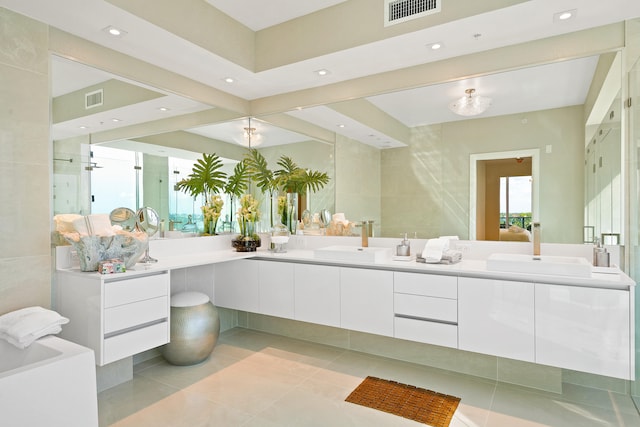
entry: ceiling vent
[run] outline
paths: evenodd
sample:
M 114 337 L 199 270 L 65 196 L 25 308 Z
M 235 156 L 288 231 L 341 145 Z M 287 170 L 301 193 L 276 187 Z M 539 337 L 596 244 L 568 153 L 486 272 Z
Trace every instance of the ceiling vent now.
M 103 89 L 98 89 L 100 90 L 93 91 L 85 94 L 85 109 L 88 109 L 104 105 L 103 104 Z
M 387 26 L 411 20 L 432 14 L 439 13 L 441 9 L 441 0 L 385 0 L 385 26 Z

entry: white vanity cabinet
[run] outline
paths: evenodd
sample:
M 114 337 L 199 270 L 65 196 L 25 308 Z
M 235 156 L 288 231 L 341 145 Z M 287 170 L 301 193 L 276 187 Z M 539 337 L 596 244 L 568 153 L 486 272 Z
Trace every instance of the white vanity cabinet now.
M 220 307 L 258 313 L 260 309 L 260 294 L 259 269 L 260 263 L 252 260 L 237 260 L 216 264 L 214 272 L 214 295 L 213 304 Z
M 102 276 L 96 273 L 83 273 L 59 270 L 56 275 L 55 296 L 55 309 L 62 315 L 70 319 L 69 323 L 63 327 L 61 337 L 93 349 L 95 353 L 96 364 L 101 366 L 167 343 L 169 338 L 170 297 L 169 271 L 159 271 L 136 275 L 126 273 Z
M 397 338 L 455 348 L 457 347 L 458 321 L 458 310 L 457 303 L 458 293 L 456 276 L 452 276 L 399 272 L 394 272 L 394 336 Z
M 536 363 L 625 379 L 630 379 L 632 374 L 630 360 L 630 291 L 622 290 L 542 284 L 535 284 Z
M 393 337 L 393 320 L 394 316 L 393 307 L 393 272 L 387 271 L 340 267 L 340 299 L 341 307 L 340 326 L 346 329 Z
M 295 319 L 308 322 L 330 326 L 340 327 L 340 267 L 306 264 L 294 264 L 294 273 L 295 293 L 294 297 L 295 305 Z
M 294 319 L 294 264 L 283 262 L 279 262 L 261 261 L 250 261 L 245 263 L 257 263 L 259 266 L 259 295 L 260 313 L 268 315 L 291 319 Z
M 534 283 L 479 278 L 459 277 L 458 282 L 458 341 L 459 349 L 508 358 L 531 362 L 535 362 L 534 337 Z

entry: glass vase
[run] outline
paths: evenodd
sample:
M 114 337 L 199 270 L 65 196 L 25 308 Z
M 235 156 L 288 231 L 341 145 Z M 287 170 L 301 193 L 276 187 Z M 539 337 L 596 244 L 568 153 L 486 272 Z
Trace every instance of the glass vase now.
M 252 221 L 244 221 L 239 223 L 240 227 L 240 234 L 236 238 L 232 240 L 232 245 L 236 250 L 238 252 L 249 252 L 256 251 L 261 244 L 261 240 L 256 231 L 256 223 Z
M 291 235 L 295 235 L 296 234 L 298 219 L 298 193 L 286 193 L 286 205 L 282 215 L 282 222 L 288 229 Z

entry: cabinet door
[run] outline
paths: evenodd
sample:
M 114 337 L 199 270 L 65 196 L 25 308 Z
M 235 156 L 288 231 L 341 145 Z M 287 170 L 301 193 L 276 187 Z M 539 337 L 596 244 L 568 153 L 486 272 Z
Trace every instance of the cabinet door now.
M 458 336 L 460 349 L 514 359 L 534 362 L 534 284 L 530 283 L 498 280 L 459 277 L 458 282 Z
M 372 270 L 349 268 L 340 268 L 341 316 L 341 327 L 348 329 L 393 337 L 393 321 L 394 317 L 393 304 L 393 272 L 389 271 Z
M 285 318 L 294 318 L 294 271 L 293 264 L 281 262 L 263 261 L 258 261 L 260 278 L 259 281 L 259 291 L 260 313 Z
M 220 263 L 215 266 L 214 294 L 214 305 L 234 309 L 251 312 L 259 312 L 259 263 L 253 260 L 239 260 Z
M 294 268 L 295 282 L 295 319 L 330 326 L 340 327 L 340 294 L 339 267 L 303 264 L 295 264 Z
M 628 291 L 555 285 L 535 284 L 536 311 L 536 362 L 548 365 L 626 379 L 630 379 L 630 312 L 629 307 L 630 299 Z

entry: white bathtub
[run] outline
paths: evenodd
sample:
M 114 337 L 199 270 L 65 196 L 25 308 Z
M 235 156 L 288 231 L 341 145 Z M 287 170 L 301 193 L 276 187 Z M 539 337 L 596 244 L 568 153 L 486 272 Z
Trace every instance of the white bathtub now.
M 98 427 L 95 363 L 93 351 L 57 337 L 50 336 L 38 340 L 24 350 L 20 350 L 4 340 L 0 339 L 0 425 L 8 427 L 32 427 L 36 426 L 59 427 Z

